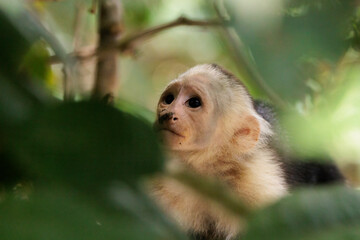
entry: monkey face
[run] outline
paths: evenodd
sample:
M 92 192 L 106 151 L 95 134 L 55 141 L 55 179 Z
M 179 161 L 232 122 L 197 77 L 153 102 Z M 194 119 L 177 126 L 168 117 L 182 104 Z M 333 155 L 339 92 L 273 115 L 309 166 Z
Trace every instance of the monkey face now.
M 160 132 L 162 141 L 170 150 L 198 150 L 208 146 L 215 132 L 217 118 L 216 109 L 213 99 L 212 93 L 208 86 L 208 80 L 203 76 L 199 75 L 175 80 L 170 83 L 160 98 L 157 109 L 157 119 L 155 123 L 155 128 Z
M 230 148 L 243 153 L 251 151 L 258 142 L 262 125 L 263 131 L 271 132 L 267 126 L 265 121 L 261 121 L 253 107 L 251 99 L 245 88 L 233 79 L 230 74 L 226 73 L 211 65 L 198 65 L 179 76 L 179 78 L 172 81 L 165 90 L 160 98 L 157 109 L 157 118 L 154 126 L 160 133 L 162 141 L 169 150 L 178 151 L 187 151 L 212 150 L 207 153 L 217 151 L 213 149 L 223 149 Z

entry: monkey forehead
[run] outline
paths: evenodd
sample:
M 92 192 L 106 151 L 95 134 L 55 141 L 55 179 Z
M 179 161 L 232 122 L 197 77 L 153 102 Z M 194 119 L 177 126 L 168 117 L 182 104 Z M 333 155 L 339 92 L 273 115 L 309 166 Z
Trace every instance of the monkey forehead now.
M 197 65 L 191 68 L 179 76 L 177 80 L 189 79 L 191 80 L 194 76 L 196 80 L 197 79 L 202 78 L 203 80 L 206 79 L 209 86 L 215 88 L 216 92 L 223 91 L 232 91 L 230 92 L 238 91 L 242 94 L 248 94 L 245 85 L 231 73 L 217 64 L 200 64 L 202 65 Z
M 203 73 L 197 73 L 192 75 L 183 77 L 183 83 L 184 87 L 192 87 L 198 90 L 203 92 L 208 91 L 212 91 L 217 89 L 215 82 L 211 79 L 212 77 L 207 74 Z
M 222 94 L 221 92 L 228 89 L 229 85 L 226 81 L 222 81 L 218 78 L 221 76 L 214 76 L 214 75 L 207 72 L 190 72 L 188 73 L 182 74 L 180 77 L 174 80 L 169 84 L 172 85 L 177 85 L 177 86 L 181 85 L 181 87 L 188 89 L 193 89 L 199 92 L 204 95 L 206 95 L 206 93 L 210 93 L 211 95 Z
M 203 83 L 199 81 L 200 82 L 192 81 L 184 81 L 184 79 L 176 79 L 169 83 L 164 92 L 163 95 L 170 91 L 174 91 L 178 93 L 182 92 L 186 92 L 192 94 L 199 95 L 202 97 L 208 97 L 208 87 Z

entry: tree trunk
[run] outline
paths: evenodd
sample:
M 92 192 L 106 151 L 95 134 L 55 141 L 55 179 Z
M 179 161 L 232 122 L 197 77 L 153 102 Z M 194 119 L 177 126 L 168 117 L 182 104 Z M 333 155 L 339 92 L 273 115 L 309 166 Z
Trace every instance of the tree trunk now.
M 98 100 L 104 99 L 110 104 L 117 92 L 119 78 L 118 73 L 118 50 L 112 46 L 116 45 L 122 32 L 122 6 L 120 0 L 102 0 L 100 3 L 99 28 L 99 50 L 95 83 L 92 98 Z

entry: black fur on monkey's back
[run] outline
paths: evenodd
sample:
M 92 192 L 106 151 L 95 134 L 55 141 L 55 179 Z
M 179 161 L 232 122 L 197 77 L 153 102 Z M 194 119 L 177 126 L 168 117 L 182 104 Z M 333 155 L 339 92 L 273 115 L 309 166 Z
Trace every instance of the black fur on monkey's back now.
M 254 100 L 253 103 L 254 107 L 258 114 L 262 116 L 265 120 L 271 124 L 275 133 L 271 142 L 272 146 L 278 153 L 280 157 L 281 165 L 283 169 L 287 184 L 292 188 L 313 185 L 322 185 L 340 183 L 344 183 L 344 178 L 337 166 L 331 163 L 331 161 L 324 159 L 300 159 L 289 156 L 292 154 L 286 153 L 290 150 L 285 150 L 280 148 L 287 148 L 283 143 L 288 141 L 286 133 L 280 128 L 274 108 L 270 105 L 260 100 Z
M 300 187 L 310 185 L 322 185 L 340 183 L 344 182 L 344 179 L 338 168 L 334 164 L 326 163 L 322 163 L 317 159 L 308 159 L 304 160 L 288 160 L 283 162 L 283 167 L 285 174 L 287 183 L 292 187 Z

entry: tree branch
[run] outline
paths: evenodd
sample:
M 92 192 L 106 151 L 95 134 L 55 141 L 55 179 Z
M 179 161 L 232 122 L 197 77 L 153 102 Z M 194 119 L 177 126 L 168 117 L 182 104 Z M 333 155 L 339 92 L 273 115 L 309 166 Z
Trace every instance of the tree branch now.
M 96 77 L 94 89 L 92 94 L 92 98 L 95 99 L 100 100 L 106 96 L 108 96 L 107 99 L 111 99 L 115 95 L 117 91 L 118 81 L 118 55 L 117 51 L 107 51 L 110 46 L 115 46 L 122 32 L 122 6 L 120 1 L 114 0 L 100 0 L 99 34 L 100 38 L 99 42 L 98 51 L 99 49 L 103 50 L 99 56 L 98 54 Z
M 179 17 L 177 19 L 165 24 L 158 26 L 133 34 L 129 36 L 127 36 L 120 40 L 117 46 L 118 48 L 121 52 L 125 51 L 129 47 L 137 41 L 145 39 L 153 36 L 165 30 L 179 26 L 199 26 L 203 27 L 214 26 L 221 26 L 225 23 L 216 19 L 214 20 L 199 21 L 201 20 L 192 20 L 185 17 Z
M 93 52 L 89 53 L 73 52 L 68 55 L 79 59 L 88 58 L 101 55 L 105 52 L 110 51 L 116 48 L 120 51 L 120 53 L 124 52 L 130 48 L 132 48 L 136 42 L 152 37 L 157 34 L 168 29 L 173 28 L 179 26 L 198 26 L 202 27 L 217 26 L 222 26 L 228 22 L 216 20 L 218 19 L 210 20 L 195 20 L 189 19 L 185 17 L 180 17 L 170 22 L 159 26 L 158 26 L 147 29 L 121 38 L 117 43 L 113 44 L 109 44 L 97 49 Z M 49 64 L 54 64 L 61 63 L 60 59 L 56 56 L 51 56 L 49 60 Z
M 242 41 L 232 26 L 227 26 L 223 28 L 224 35 L 227 40 L 229 48 L 235 60 L 235 63 L 240 74 L 245 78 L 256 84 L 258 88 L 262 90 L 274 104 L 281 108 L 285 108 L 287 105 L 282 99 L 267 83 L 259 73 L 253 64 L 248 61 L 244 53 L 243 47 L 241 45 Z M 223 1 L 222 0 L 218 1 L 214 1 L 214 8 L 220 20 L 221 19 L 227 19 L 227 15 L 226 10 L 223 5 Z

